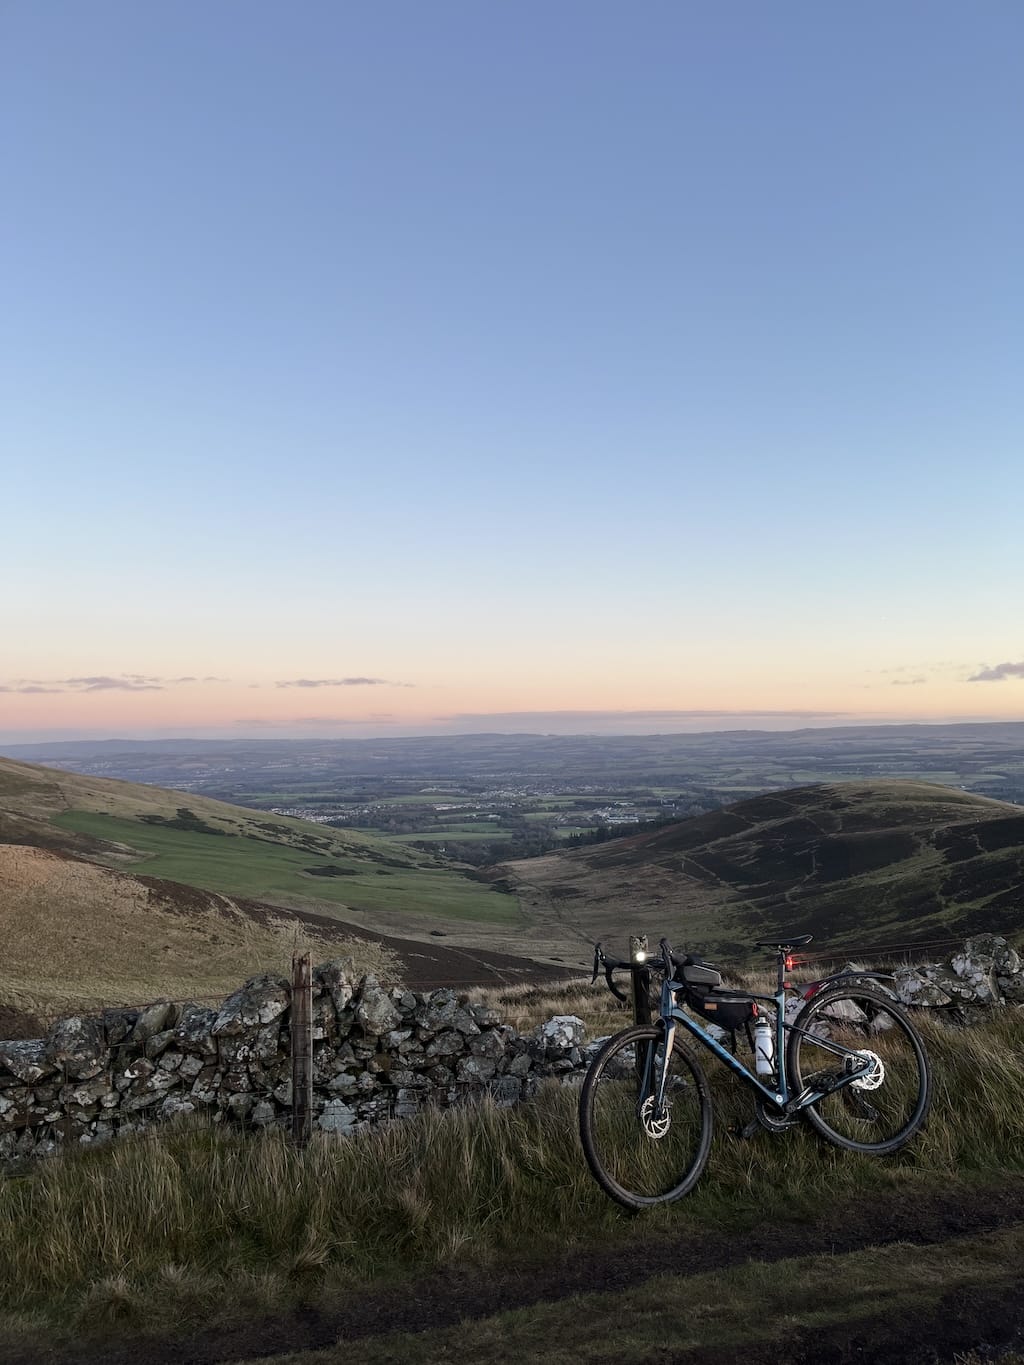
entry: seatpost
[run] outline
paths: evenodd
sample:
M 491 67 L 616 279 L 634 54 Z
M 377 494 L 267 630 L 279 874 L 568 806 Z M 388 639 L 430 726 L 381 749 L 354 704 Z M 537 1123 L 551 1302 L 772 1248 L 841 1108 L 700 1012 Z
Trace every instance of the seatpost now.
M 784 989 L 788 957 L 788 953 L 784 950 L 780 948 L 777 952 L 777 993 Z

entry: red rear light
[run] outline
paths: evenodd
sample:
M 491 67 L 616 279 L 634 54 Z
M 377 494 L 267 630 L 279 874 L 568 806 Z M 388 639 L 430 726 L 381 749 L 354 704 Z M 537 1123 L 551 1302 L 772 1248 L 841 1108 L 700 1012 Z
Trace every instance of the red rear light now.
M 795 964 L 795 960 L 793 954 L 787 954 L 785 960 L 785 969 L 788 971 L 792 970 Z

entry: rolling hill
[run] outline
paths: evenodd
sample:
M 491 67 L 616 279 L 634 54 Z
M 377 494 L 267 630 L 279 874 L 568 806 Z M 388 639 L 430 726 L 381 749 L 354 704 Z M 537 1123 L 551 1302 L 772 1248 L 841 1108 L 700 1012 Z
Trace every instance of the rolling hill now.
M 362 967 L 420 986 L 520 979 L 539 970 L 521 955 L 523 922 L 516 896 L 469 879 L 422 853 L 382 840 L 153 787 L 75 775 L 0 758 L 0 1033 L 12 1037 L 20 1020 L 44 1017 L 61 1008 L 139 1001 L 160 996 L 222 996 L 255 970 L 284 969 L 297 942 L 324 956 L 353 955 Z
M 1015 936 L 1024 928 L 1024 809 L 926 782 L 876 780 L 816 785 L 752 799 L 720 811 L 628 838 L 507 865 L 503 869 L 522 896 L 528 914 L 560 922 L 576 939 L 603 938 L 623 946 L 628 933 L 666 934 L 675 944 L 741 961 L 749 958 L 751 942 L 779 930 L 815 934 L 815 949 L 841 951 L 954 937 L 987 930 Z

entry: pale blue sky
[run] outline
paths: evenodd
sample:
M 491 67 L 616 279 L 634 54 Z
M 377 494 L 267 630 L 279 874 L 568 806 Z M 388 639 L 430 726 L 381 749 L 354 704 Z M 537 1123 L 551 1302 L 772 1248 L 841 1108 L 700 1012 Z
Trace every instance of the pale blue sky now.
M 980 667 L 1024 660 L 1021 614 L 1024 8 L 1014 3 L 450 3 L 23 3 L 0 9 L 4 299 L 0 338 L 5 581 L 21 585 L 0 608 L 0 687 L 102 674 L 213 674 L 233 681 L 182 711 L 155 694 L 123 717 L 58 692 L 0 694 L 0 732 L 264 722 L 307 725 L 310 717 L 252 705 L 240 692 L 285 677 L 373 676 L 411 684 L 382 699 L 318 690 L 316 715 L 349 723 L 364 705 L 397 719 L 533 709 L 809 707 L 895 714 L 1024 716 L 1024 678 L 967 684 Z M 926 678 L 894 701 L 883 668 Z

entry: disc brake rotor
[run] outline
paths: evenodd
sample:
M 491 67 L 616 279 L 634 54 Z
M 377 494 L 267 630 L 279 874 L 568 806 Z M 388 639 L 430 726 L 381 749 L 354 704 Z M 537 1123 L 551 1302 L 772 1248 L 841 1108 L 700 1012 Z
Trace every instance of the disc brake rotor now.
M 656 1118 L 654 1113 L 655 1097 L 651 1094 L 640 1106 L 639 1115 L 642 1126 L 647 1136 L 653 1139 L 657 1140 L 665 1136 L 671 1126 L 671 1120 L 667 1103 L 661 1116 Z
M 854 1089 L 871 1091 L 879 1088 L 885 1080 L 885 1071 L 883 1062 L 877 1054 L 868 1050 L 859 1050 L 857 1055 L 867 1061 L 871 1062 L 871 1069 L 861 1076 L 851 1081 L 850 1086 Z

